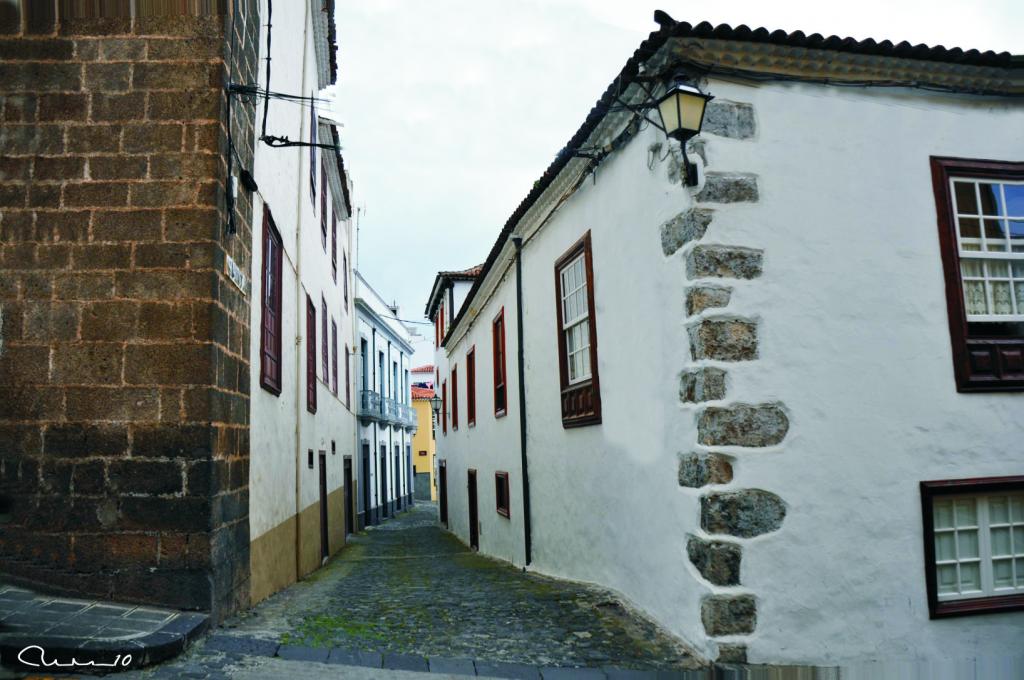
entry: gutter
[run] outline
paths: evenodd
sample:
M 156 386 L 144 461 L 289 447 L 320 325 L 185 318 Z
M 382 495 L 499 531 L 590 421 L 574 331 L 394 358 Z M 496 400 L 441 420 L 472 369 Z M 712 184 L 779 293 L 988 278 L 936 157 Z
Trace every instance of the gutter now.
M 532 559 L 531 520 L 530 492 L 528 468 L 527 443 L 527 420 L 525 386 L 525 363 L 523 343 L 524 330 L 523 323 L 522 255 L 522 237 L 515 234 L 512 238 L 515 247 L 516 279 L 517 337 L 517 358 L 520 434 L 521 450 L 521 466 L 523 497 L 525 565 L 530 566 Z

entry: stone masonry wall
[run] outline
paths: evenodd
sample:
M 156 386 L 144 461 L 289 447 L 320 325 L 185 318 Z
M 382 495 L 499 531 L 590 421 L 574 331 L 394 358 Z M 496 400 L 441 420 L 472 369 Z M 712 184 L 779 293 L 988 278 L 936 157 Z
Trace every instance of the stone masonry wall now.
M 230 20 L 220 16 L 120 16 L 81 19 L 40 10 L 51 3 L 29 3 L 28 16 L 5 14 L 0 23 L 0 476 L 10 513 L 0 528 L 0 571 L 23 582 L 70 593 L 214 611 L 217 618 L 246 603 L 248 595 L 248 299 L 225 275 L 228 254 L 248 274 L 252 204 L 242 191 L 235 212 L 236 236 L 226 233 L 226 80 L 255 83 L 257 4 L 246 0 L 236 23 L 235 54 L 226 67 Z M 252 167 L 253 107 L 235 106 L 233 134 L 237 156 Z
M 680 487 L 703 490 L 699 505 L 701 532 L 688 537 L 687 555 L 698 576 L 709 587 L 699 612 L 706 634 L 717 642 L 719 661 L 746 661 L 744 637 L 754 633 L 757 625 L 757 597 L 742 588 L 743 541 L 781 529 L 787 511 L 783 500 L 768 490 L 733 487 L 733 477 L 746 452 L 783 443 L 790 425 L 784 405 L 774 403 L 745 403 L 730 393 L 729 366 L 761 359 L 759 336 L 761 318 L 746 318 L 729 312 L 729 306 L 740 293 L 729 282 L 757 280 L 765 270 L 763 251 L 716 240 L 715 220 L 729 215 L 730 205 L 759 201 L 758 176 L 749 173 L 708 171 L 694 197 L 694 207 L 661 225 L 662 252 L 684 270 L 689 284 L 684 294 L 690 350 L 689 361 L 680 374 L 679 400 L 696 418 L 697 438 L 692 450 L 679 452 L 678 480 Z M 748 104 L 716 100 L 709 104 L 704 134 L 754 142 L 757 134 L 753 107 Z M 709 141 L 692 139 L 693 151 L 709 165 Z M 678 176 L 678 168 L 669 168 L 670 177 Z

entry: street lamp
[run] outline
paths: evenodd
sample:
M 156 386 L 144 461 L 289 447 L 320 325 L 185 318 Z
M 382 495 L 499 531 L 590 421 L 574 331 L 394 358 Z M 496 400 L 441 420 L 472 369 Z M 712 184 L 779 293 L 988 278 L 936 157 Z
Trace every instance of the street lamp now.
M 436 416 L 437 412 L 438 413 L 441 407 L 441 398 L 436 395 L 436 392 L 432 398 L 431 396 L 430 400 L 431 407 Z
M 682 148 L 686 186 L 696 186 L 697 182 L 696 166 L 686 158 L 685 142 L 699 133 L 701 129 L 707 103 L 714 97 L 702 92 L 694 85 L 688 82 L 685 76 L 677 75 L 665 94 L 657 102 L 658 111 L 666 135 L 679 141 Z

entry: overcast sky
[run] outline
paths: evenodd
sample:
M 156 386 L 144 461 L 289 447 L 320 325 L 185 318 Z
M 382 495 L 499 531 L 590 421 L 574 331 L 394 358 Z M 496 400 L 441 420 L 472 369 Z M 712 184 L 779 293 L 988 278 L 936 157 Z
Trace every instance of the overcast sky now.
M 1024 53 L 1024 0 L 864 0 L 854 3 L 781 0 L 719 0 L 704 3 L 637 0 L 364 0 L 337 3 L 340 72 L 335 105 L 346 163 L 354 182 L 354 203 L 363 210 L 359 219 L 360 271 L 384 297 L 398 300 L 402 318 L 420 320 L 436 271 L 462 269 L 482 262 L 507 218 L 583 120 L 588 111 L 645 36 L 656 28 L 652 12 L 661 7 L 678 21 L 723 23 L 814 33 Z M 417 361 L 432 362 L 432 329 L 418 325 L 425 337 L 417 346 Z

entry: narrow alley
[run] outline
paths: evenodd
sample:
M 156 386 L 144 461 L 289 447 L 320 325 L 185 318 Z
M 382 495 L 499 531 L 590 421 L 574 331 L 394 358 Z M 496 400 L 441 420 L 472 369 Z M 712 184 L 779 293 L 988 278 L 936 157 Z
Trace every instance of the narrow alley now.
M 422 503 L 394 519 L 351 538 L 349 545 L 317 574 L 274 595 L 245 614 L 227 622 L 202 645 L 177 660 L 144 673 L 140 677 L 218 677 L 229 668 L 235 674 L 275 653 L 285 659 L 402 670 L 437 670 L 442 667 L 457 673 L 509 677 L 537 677 L 538 669 L 572 667 L 638 669 L 679 669 L 696 666 L 684 650 L 650 623 L 624 609 L 614 596 L 603 589 L 537 576 L 472 552 L 436 523 L 436 506 Z

